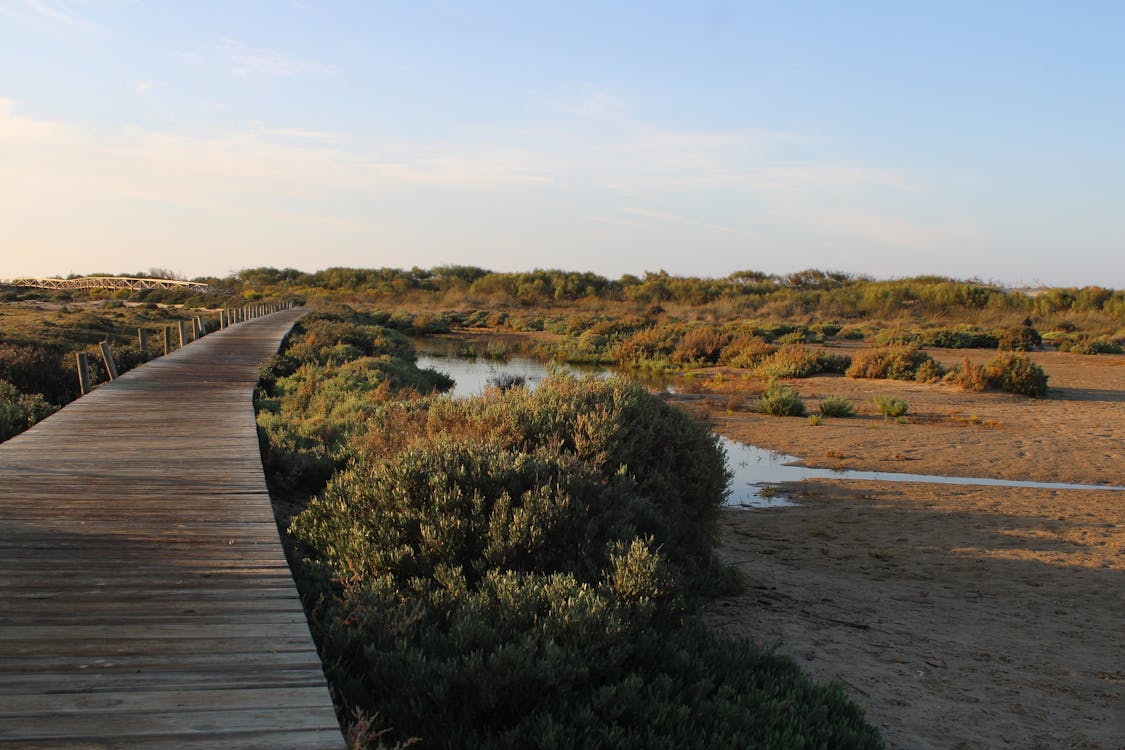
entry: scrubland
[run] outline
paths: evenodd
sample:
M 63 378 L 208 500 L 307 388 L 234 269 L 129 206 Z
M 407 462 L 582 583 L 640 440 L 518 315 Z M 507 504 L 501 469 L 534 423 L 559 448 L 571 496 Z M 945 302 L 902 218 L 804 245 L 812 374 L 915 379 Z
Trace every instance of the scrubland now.
M 425 746 L 881 746 L 909 748 L 995 746 L 1109 748 L 1125 733 L 1118 710 L 1125 697 L 1120 667 L 1122 492 L 820 481 L 780 488 L 797 506 L 751 513 L 721 508 L 726 479 L 712 430 L 824 467 L 1124 486 L 1125 293 L 1094 287 L 1023 292 L 935 277 L 880 281 L 812 270 L 779 277 L 744 271 L 723 279 L 683 279 L 660 273 L 614 280 L 561 270 L 501 275 L 465 266 L 432 269 L 249 270 L 215 284 L 206 298 L 69 300 L 13 292 L 0 310 L 0 399 L 23 427 L 73 397 L 77 379 L 50 366 L 99 338 L 63 332 L 76 315 L 97 316 L 81 329 L 125 337 L 136 316 L 172 316 L 253 299 L 298 300 L 314 308 L 263 371 L 257 402 L 265 463 L 283 531 L 339 705 L 355 746 L 393 746 L 419 736 Z M 627 379 L 598 383 L 559 377 L 533 393 L 515 386 L 462 402 L 441 397 L 449 380 L 416 366 L 408 335 L 458 335 L 466 354 L 500 359 L 515 350 L 562 362 L 606 364 L 643 381 L 659 376 L 675 384 L 674 394 L 653 394 Z

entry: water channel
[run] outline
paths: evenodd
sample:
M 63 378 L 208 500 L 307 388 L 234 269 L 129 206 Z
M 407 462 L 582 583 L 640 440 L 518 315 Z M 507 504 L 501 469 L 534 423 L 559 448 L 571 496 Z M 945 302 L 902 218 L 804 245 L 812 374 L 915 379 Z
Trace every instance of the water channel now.
M 728 467 L 733 475 L 727 506 L 747 508 L 774 508 L 794 505 L 792 501 L 773 491 L 775 484 L 810 479 L 863 480 L 1075 490 L 1125 490 L 1122 486 L 1034 482 L 986 478 L 813 468 L 796 465 L 801 459 L 719 436 L 726 454 Z M 613 370 L 605 367 L 564 365 L 545 363 L 527 356 L 512 356 L 505 360 L 470 358 L 460 354 L 462 343 L 452 339 L 425 338 L 413 340 L 419 353 L 418 364 L 444 372 L 456 381 L 450 395 L 457 398 L 478 395 L 502 377 L 518 377 L 531 389 L 554 371 L 605 377 L 615 374 Z M 666 381 L 645 385 L 670 388 Z

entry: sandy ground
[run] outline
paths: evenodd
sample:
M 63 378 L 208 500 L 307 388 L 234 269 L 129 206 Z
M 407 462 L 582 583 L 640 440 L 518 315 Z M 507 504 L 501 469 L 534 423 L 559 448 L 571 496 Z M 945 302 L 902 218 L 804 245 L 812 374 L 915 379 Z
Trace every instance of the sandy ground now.
M 720 629 L 774 645 L 820 679 L 840 679 L 894 748 L 1125 748 L 1125 492 L 811 480 L 782 488 L 799 503 L 791 508 L 725 511 L 722 550 L 743 575 L 743 593 L 715 604 L 711 616 Z M 854 399 L 867 413 L 814 426 L 803 419 L 771 417 L 729 408 L 731 397 L 683 396 L 685 406 L 706 413 L 719 432 L 806 459 L 808 465 L 1125 486 L 1125 357 L 1035 353 L 1051 379 L 1048 399 L 1034 400 L 998 393 L 967 393 L 953 386 L 854 380 L 834 376 L 792 381 L 814 408 L 817 399 L 834 393 Z M 875 416 L 871 399 L 878 392 L 907 400 L 915 418 L 904 425 Z M 947 365 L 960 360 L 964 352 L 935 352 Z M 972 352 L 969 356 L 982 361 L 992 353 Z

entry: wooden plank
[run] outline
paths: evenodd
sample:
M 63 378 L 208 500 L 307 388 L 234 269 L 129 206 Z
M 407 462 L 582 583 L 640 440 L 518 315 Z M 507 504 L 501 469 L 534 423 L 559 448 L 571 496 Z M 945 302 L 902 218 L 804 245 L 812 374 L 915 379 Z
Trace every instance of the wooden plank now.
M 6 701 L 5 710 L 19 716 L 52 715 L 64 713 L 91 712 L 154 711 L 174 709 L 185 712 L 221 708 L 236 710 L 288 707 L 320 707 L 323 696 L 319 688 L 288 687 L 233 690 L 221 690 L 209 689 L 135 692 L 123 691 L 83 692 L 64 692 L 42 696 L 15 696 Z
M 57 750 L 62 747 L 68 750 L 119 750 L 126 747 L 137 750 L 230 750 L 235 747 L 241 750 L 277 750 L 282 747 L 291 750 L 314 750 L 339 746 L 339 729 L 327 729 L 284 731 L 264 731 L 233 732 L 183 735 L 165 734 L 156 737 L 132 736 L 126 741 L 119 742 L 111 738 L 106 739 L 88 738 L 68 738 L 63 742 L 48 740 L 20 740 L 4 742 L 4 750 Z
M 343 742 L 320 664 L 283 553 L 262 473 L 251 397 L 259 363 L 272 353 L 301 311 L 288 311 L 224 329 L 115 378 L 0 447 L 0 739 L 3 748 L 342 748 Z

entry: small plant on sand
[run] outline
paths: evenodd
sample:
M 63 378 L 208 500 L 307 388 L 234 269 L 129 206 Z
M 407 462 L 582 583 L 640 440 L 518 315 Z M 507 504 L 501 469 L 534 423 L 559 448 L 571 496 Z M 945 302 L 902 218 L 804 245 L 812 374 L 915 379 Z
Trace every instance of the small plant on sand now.
M 905 415 L 908 410 L 908 405 L 905 401 L 884 395 L 877 395 L 874 400 L 877 411 L 888 419 L 896 419 Z
M 998 350 L 1017 351 L 1027 351 L 1039 347 L 1042 343 L 1042 337 L 1032 325 L 1030 318 L 1018 326 L 1007 329 L 999 333 L 997 346 Z
M 805 405 L 798 392 L 792 387 L 775 382 L 771 382 L 756 403 L 760 412 L 777 416 L 803 416 L 805 412 Z
M 844 418 L 852 416 L 855 412 L 855 405 L 849 400 L 841 396 L 831 395 L 822 400 L 819 406 L 819 413 L 827 417 Z
M 810 414 L 808 417 L 808 423 L 812 426 L 818 426 L 823 424 L 823 417 L 819 414 Z
M 845 373 L 850 378 L 913 380 L 920 382 L 928 382 L 941 376 L 942 372 L 940 365 L 927 354 L 921 351 L 914 345 L 896 345 L 861 351 L 855 355 Z
M 988 384 L 988 380 L 985 367 L 968 359 L 964 358 L 961 364 L 952 368 L 945 377 L 946 382 L 955 383 L 965 390 L 978 392 L 984 390 Z
M 1046 395 L 1048 377 L 1039 365 L 1033 363 L 1026 355 L 1005 351 L 989 362 L 985 369 L 989 384 L 1008 392 L 1039 398 Z

